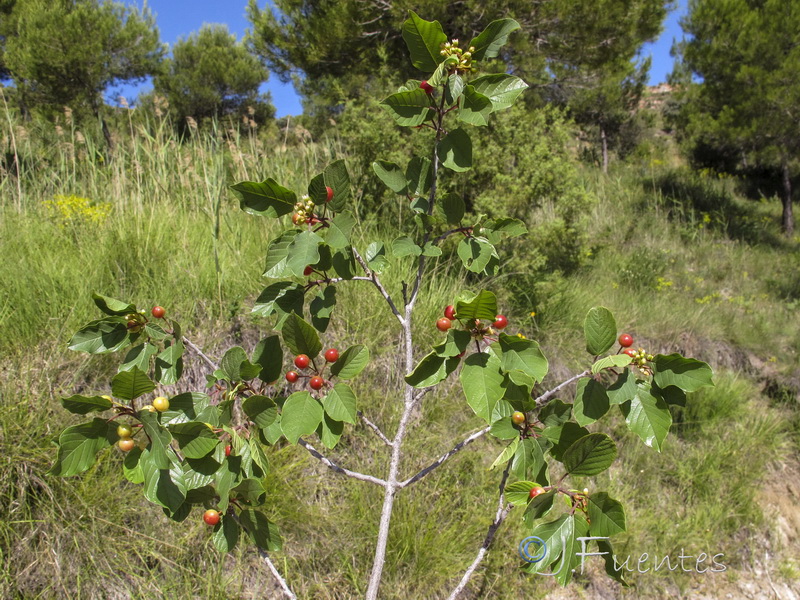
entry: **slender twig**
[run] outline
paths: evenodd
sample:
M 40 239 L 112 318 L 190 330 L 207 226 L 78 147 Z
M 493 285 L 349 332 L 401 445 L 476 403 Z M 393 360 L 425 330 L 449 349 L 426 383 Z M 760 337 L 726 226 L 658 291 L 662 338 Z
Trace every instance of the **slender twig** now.
M 373 423 L 360 411 L 358 411 L 358 415 L 362 422 L 374 432 L 387 446 L 392 447 L 393 443 L 388 439 L 378 426 Z
M 196 345 L 187 338 L 184 335 L 182 339 L 184 344 L 191 348 L 194 352 L 206 362 L 213 370 L 217 370 L 219 368 L 217 364 L 210 358 Z
M 305 440 L 299 438 L 298 443 L 305 448 L 309 453 L 320 461 L 333 471 L 352 478 L 373 483 L 380 486 L 386 487 L 387 483 L 386 481 L 375 477 L 346 469 L 338 465 L 323 455 Z
M 460 227 L 458 228 L 452 229 L 440 235 L 433 240 L 432 243 L 434 245 L 450 236 L 455 233 L 467 233 L 472 231 L 472 227 Z
M 464 590 L 469 580 L 479 565 L 485 557 L 497 531 L 513 507 L 511 504 L 506 505 L 504 494 L 505 487 L 513 459 L 508 461 L 499 487 L 500 493 L 497 512 L 495 518 L 489 527 L 483 543 L 480 548 L 475 559 L 466 571 L 459 583 L 447 599 L 449 600 L 455 600 L 460 593 Z
M 285 596 L 292 600 L 296 600 L 296 595 L 291 590 L 285 580 L 269 557 L 268 553 L 262 549 L 259 548 L 259 553 L 264 562 L 265 562 L 273 575 L 278 582 Z
M 535 403 L 537 407 L 543 406 L 551 397 L 565 387 L 581 378 L 591 375 L 591 370 L 588 369 L 566 380 L 554 388 L 544 393 L 535 399 Z
M 490 427 L 486 427 L 472 434 L 460 442 L 449 451 L 444 454 L 431 464 L 410 478 L 398 484 L 398 487 L 402 488 L 418 481 L 442 464 L 469 444 L 483 436 L 490 430 Z
M 371 269 L 369 267 L 358 251 L 353 247 L 352 249 L 355 257 L 361 266 L 370 281 L 375 285 L 390 307 L 393 313 L 403 326 L 405 322 L 404 319 L 400 312 L 397 308 L 391 296 L 381 282 L 377 274 Z

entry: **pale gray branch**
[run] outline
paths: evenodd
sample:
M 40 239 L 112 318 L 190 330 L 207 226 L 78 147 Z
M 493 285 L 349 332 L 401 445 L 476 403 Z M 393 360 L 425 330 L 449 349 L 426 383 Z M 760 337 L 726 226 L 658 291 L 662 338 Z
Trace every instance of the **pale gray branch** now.
M 262 558 L 279 584 L 285 596 L 291 600 L 296 600 L 296 596 L 289 587 L 286 581 L 277 569 L 265 550 L 259 548 L 259 552 Z
M 550 398 L 565 387 L 583 377 L 591 375 L 591 370 L 588 369 L 566 380 L 554 388 L 544 393 L 535 399 L 536 406 L 540 407 L 547 403 Z
M 416 475 L 398 484 L 400 488 L 405 487 L 421 479 L 469 444 L 486 434 L 490 430 L 490 426 L 472 434 L 463 440 L 442 456 L 427 467 L 418 472 Z
M 391 296 L 383 285 L 375 272 L 369 268 L 366 262 L 361 256 L 354 246 L 352 249 L 355 257 L 361 266 L 370 281 L 374 284 L 386 301 L 395 316 L 402 325 L 405 325 L 405 320 L 397 308 Z
M 386 487 L 387 483 L 386 481 L 375 477 L 346 469 L 338 465 L 323 455 L 310 444 L 301 438 L 297 442 L 305 448 L 313 456 L 319 460 L 329 468 L 335 472 L 345 475 L 352 478 L 373 483 L 380 486 Z
M 373 423 L 360 411 L 358 411 L 358 415 L 364 424 L 368 427 L 382 440 L 384 444 L 390 447 L 393 447 L 393 442 L 388 439 L 378 426 Z
M 188 337 L 183 336 L 182 339 L 183 343 L 190 348 L 210 366 L 213 370 L 217 370 L 219 368 L 217 364 L 210 358 L 196 345 L 187 338 Z

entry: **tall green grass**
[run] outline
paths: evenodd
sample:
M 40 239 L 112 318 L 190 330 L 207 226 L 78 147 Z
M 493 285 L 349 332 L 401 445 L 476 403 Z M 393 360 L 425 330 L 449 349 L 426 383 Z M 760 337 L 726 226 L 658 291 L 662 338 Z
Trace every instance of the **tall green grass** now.
M 118 452 L 108 452 L 88 474 L 66 480 L 45 475 L 55 451 L 49 440 L 70 420 L 58 400 L 71 390 L 105 391 L 116 366 L 112 357 L 88 358 L 64 350 L 73 329 L 96 316 L 91 291 L 136 301 L 141 307 L 159 303 L 183 323 L 188 335 L 217 357 L 230 342 L 252 345 L 271 325 L 248 311 L 264 283 L 260 276 L 274 223 L 241 213 L 226 187 L 234 181 L 272 177 L 299 191 L 327 160 L 346 156 L 342 142 L 334 139 L 285 149 L 222 127 L 194 132 L 186 141 L 175 138 L 167 122 L 132 120 L 109 162 L 105 150 L 64 123 L 61 131 L 14 122 L 22 178 L 6 175 L 0 182 L 0 251 L 7 259 L 0 277 L 0 451 L 0 585 L 0 596 L 12 598 L 185 598 L 278 597 L 269 575 L 253 552 L 240 548 L 230 556 L 218 556 L 198 518 L 175 525 L 120 476 Z M 728 550 L 737 546 L 742 526 L 753 533 L 767 527 L 757 497 L 739 491 L 763 483 L 772 464 L 791 453 L 798 429 L 786 420 L 787 404 L 774 405 L 761 393 L 760 376 L 787 377 L 798 369 L 797 299 L 789 278 L 798 257 L 797 243 L 776 238 L 771 223 L 778 210 L 772 203 L 749 204 L 720 182 L 667 187 L 663 178 L 685 176 L 644 172 L 625 166 L 609 179 L 586 169 L 585 185 L 599 197 L 590 217 L 593 254 L 583 269 L 530 282 L 523 273 L 507 274 L 484 284 L 463 277 L 447 253 L 431 265 L 431 276 L 416 312 L 415 331 L 422 349 L 437 337 L 432 324 L 460 287 L 484 285 L 498 290 L 513 330 L 540 340 L 551 363 L 551 381 L 584 365 L 582 322 L 586 309 L 599 303 L 613 309 L 619 324 L 652 351 L 680 349 L 717 366 L 717 387 L 692 397 L 685 409 L 676 412 L 673 434 L 661 455 L 645 447 L 614 417 L 606 424 L 621 446 L 621 458 L 602 482 L 628 507 L 629 532 L 618 545 L 618 553 Z M 285 550 L 273 556 L 300 598 L 351 598 L 363 593 L 371 562 L 380 501 L 379 489 L 329 473 L 302 449 L 281 444 L 270 453 L 269 510 L 285 534 Z M 502 446 L 488 437 L 476 443 L 397 499 L 382 598 L 442 598 L 475 554 L 495 511 L 498 473 L 487 469 Z M 331 345 L 368 343 L 373 357 L 368 371 L 355 383 L 361 409 L 390 433 L 399 417 L 398 327 L 370 285 L 359 281 L 339 285 L 339 307 L 324 340 Z M 457 383 L 449 382 L 427 397 L 415 417 L 402 472 L 413 472 L 481 425 L 464 403 Z M 515 545 L 526 533 L 513 517 L 503 529 L 472 587 L 475 598 L 545 597 L 555 589 L 547 578 L 520 575 Z M 347 466 L 380 475 L 388 450 L 361 425 L 347 432 L 334 454 Z M 66 225 L 44 205 L 57 194 L 74 194 L 113 205 L 109 218 L 97 225 L 83 220 Z M 691 194 L 723 195 L 759 224 L 747 238 L 716 222 Z M 664 597 L 664 590 L 687 589 L 695 579 L 678 573 L 637 577 L 638 588 L 621 597 Z M 382 280 L 395 297 L 414 274 L 411 260 L 394 261 Z M 392 235 L 368 218 L 359 247 L 376 237 L 388 243 Z M 601 577 L 592 563 L 573 593 Z M 732 549 L 727 563 L 744 572 L 746 557 Z M 202 385 L 201 366 L 187 358 L 191 379 Z

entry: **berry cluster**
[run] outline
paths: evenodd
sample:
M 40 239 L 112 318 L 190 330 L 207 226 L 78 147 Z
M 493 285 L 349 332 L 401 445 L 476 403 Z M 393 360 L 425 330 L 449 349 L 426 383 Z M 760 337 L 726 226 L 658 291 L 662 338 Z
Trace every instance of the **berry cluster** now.
M 441 44 L 440 55 L 447 57 L 454 57 L 458 61 L 450 68 L 450 72 L 455 73 L 467 73 L 478 70 L 472 63 L 472 55 L 476 49 L 472 46 L 466 51 L 459 47 L 459 39 L 454 39 L 450 42 L 445 42 Z
M 633 359 L 633 364 L 640 369 L 647 369 L 647 362 L 651 361 L 655 358 L 653 355 L 648 353 L 642 348 L 636 350 L 629 348 L 623 352 Z
M 508 320 L 503 314 L 498 314 L 489 326 L 477 319 L 471 320 L 465 325 L 465 329 L 468 329 L 476 339 L 481 339 L 488 334 L 491 335 L 496 330 L 503 330 L 508 324 Z M 452 326 L 452 321 L 459 320 L 455 312 L 455 307 L 449 304 L 444 311 L 444 317 L 437 320 L 436 325 L 440 331 L 445 332 L 449 330 Z
M 295 225 L 301 225 L 308 223 L 312 225 L 319 221 L 313 213 L 315 205 L 313 201 L 306 195 L 301 198 L 295 205 L 295 211 L 292 216 L 292 223 Z
M 309 357 L 303 353 L 295 357 L 294 362 L 295 366 L 301 371 L 305 370 L 311 366 L 316 374 L 312 375 L 302 374 L 297 371 L 293 370 L 288 371 L 285 376 L 286 381 L 290 383 L 295 383 L 302 377 L 310 378 L 308 384 L 311 389 L 318 390 L 322 388 L 326 383 L 324 379 L 321 375 L 321 370 L 318 370 Z M 326 363 L 335 363 L 339 358 L 339 351 L 335 348 L 331 348 L 325 351 L 324 356 Z
M 120 450 L 124 452 L 128 452 L 133 449 L 135 444 L 132 438 L 133 432 L 132 428 L 126 424 L 120 424 L 117 429 L 117 434 L 120 438 L 117 443 Z

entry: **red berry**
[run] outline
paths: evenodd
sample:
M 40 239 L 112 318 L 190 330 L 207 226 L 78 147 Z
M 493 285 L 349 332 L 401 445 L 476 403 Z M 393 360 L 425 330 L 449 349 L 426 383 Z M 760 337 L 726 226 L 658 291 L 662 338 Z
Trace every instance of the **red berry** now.
M 636 351 L 632 348 L 628 348 L 624 350 L 623 353 L 631 357 L 631 358 L 635 358 L 636 354 Z
M 229 445 L 228 444 L 225 448 L 225 456 L 228 457 L 230 456 L 231 452 L 231 446 Z
M 220 515 L 218 511 L 212 509 L 208 509 L 203 515 L 203 519 L 205 523 L 211 526 L 217 525 L 220 521 Z
M 508 324 L 508 320 L 504 315 L 500 314 L 501 315 L 496 315 L 493 325 L 494 329 L 504 329 Z
M 526 421 L 526 417 L 524 413 L 519 411 L 515 411 L 511 416 L 512 422 L 516 425 L 523 425 Z
M 303 273 L 304 276 L 308 276 L 312 274 L 314 270 L 313 269 L 311 266 L 306 266 Z
M 620 346 L 627 348 L 633 345 L 634 341 L 631 335 L 625 333 L 621 335 L 618 339 Z
M 445 332 L 451 328 L 451 320 L 447 318 L 441 318 L 437 320 L 436 325 L 440 331 Z
M 455 307 L 452 305 L 448 305 L 445 309 L 444 311 L 444 315 L 447 319 L 452 320 L 456 319 L 455 318 Z
M 155 306 L 154 308 L 153 306 L 151 313 L 153 317 L 159 319 L 163 318 L 165 314 L 165 310 L 163 307 L 159 306 Z
M 332 188 L 328 186 L 326 186 L 326 202 L 330 202 L 333 198 L 334 194 L 334 192 Z
M 529 494 L 529 498 L 533 499 L 534 498 L 546 492 L 545 491 L 542 487 L 535 487 L 530 490 Z
M 424 90 L 426 94 L 432 94 L 434 89 L 426 80 L 421 81 L 421 82 L 419 87 Z
M 322 388 L 324 384 L 324 379 L 319 376 L 315 376 L 310 379 L 309 384 L 310 387 L 315 390 L 318 390 Z
M 135 442 L 129 437 L 124 437 L 119 439 L 117 443 L 120 450 L 124 452 L 128 452 L 134 448 Z
M 293 225 L 298 225 L 303 223 L 305 221 L 304 217 L 302 217 L 297 213 L 293 213 L 292 218 L 291 217 Z
M 297 381 L 299 377 L 299 374 L 295 371 L 290 371 L 286 373 L 285 377 L 288 382 L 293 383 Z
M 337 349 L 331 348 L 326 351 L 324 355 L 326 361 L 332 363 L 336 362 L 339 358 L 339 353 Z
M 298 369 L 304 369 L 308 367 L 310 363 L 310 360 L 308 356 L 304 354 L 300 354 L 295 358 L 294 363 Z

